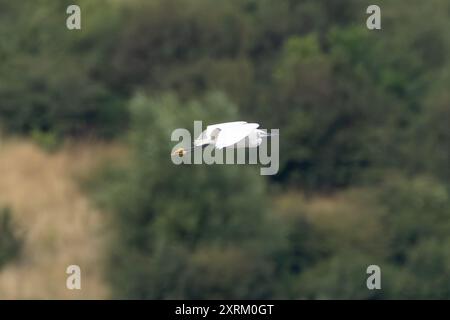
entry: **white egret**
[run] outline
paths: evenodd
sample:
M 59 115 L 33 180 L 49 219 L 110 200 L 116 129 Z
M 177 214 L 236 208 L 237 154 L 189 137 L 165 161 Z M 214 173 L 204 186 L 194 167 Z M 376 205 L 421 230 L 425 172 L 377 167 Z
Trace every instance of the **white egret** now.
M 211 144 L 217 149 L 221 149 L 232 146 L 254 148 L 258 147 L 262 142 L 262 138 L 267 137 L 271 135 L 262 130 L 258 129 L 259 125 L 258 123 L 248 123 L 244 121 L 237 121 L 231 122 L 210 125 L 205 129 L 194 142 L 194 147 L 189 149 L 180 148 L 174 151 L 172 155 L 177 155 L 181 157 L 195 148 L 198 147 Z

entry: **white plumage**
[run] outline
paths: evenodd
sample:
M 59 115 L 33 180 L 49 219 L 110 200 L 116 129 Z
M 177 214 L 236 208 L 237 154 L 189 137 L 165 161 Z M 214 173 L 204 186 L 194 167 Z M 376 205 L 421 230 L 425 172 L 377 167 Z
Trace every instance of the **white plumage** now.
M 179 148 L 171 154 L 174 155 L 182 156 L 189 152 L 193 149 L 205 145 L 213 145 L 218 150 L 229 147 L 246 148 L 257 148 L 262 142 L 262 138 L 267 137 L 271 135 L 262 130 L 258 129 L 259 125 L 258 123 L 248 123 L 244 121 L 236 121 L 234 122 L 229 122 L 210 125 L 200 134 L 198 138 L 194 140 L 194 147 L 189 149 Z
M 248 123 L 244 121 L 238 121 L 234 122 L 231 122 L 209 125 L 194 142 L 194 146 L 196 147 L 208 144 L 213 144 L 217 149 L 221 149 L 232 146 L 253 148 L 259 146 L 262 142 L 262 137 L 269 136 L 262 130 L 257 129 L 260 125 L 256 123 Z

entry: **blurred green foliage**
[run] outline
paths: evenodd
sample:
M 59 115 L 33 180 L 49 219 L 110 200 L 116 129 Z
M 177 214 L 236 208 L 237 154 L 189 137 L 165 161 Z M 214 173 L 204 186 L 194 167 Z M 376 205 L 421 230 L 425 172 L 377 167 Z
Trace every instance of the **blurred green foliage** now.
M 1 63 L 0 68 L 0 120 L 4 128 L 11 132 L 27 134 L 35 130 L 44 132 L 50 131 L 60 135 L 85 135 L 94 132 L 102 136 L 111 137 L 123 126 L 123 121 L 126 116 L 125 108 L 121 104 L 123 98 L 108 88 L 100 78 L 102 57 L 101 52 L 107 49 L 108 44 L 96 39 L 103 39 L 101 28 L 85 35 L 70 33 L 65 26 L 67 1 L 56 2 L 45 0 L 20 2 L 13 4 L 9 1 L 0 2 L 1 16 L 1 38 L 5 39 L 0 48 Z M 106 32 L 111 31 L 109 19 L 114 13 L 103 9 L 101 17 L 97 11 L 99 25 L 106 23 L 110 27 Z M 89 28 L 89 18 L 84 27 Z M 90 6 L 85 1 L 86 8 L 87 12 Z
M 34 129 L 30 134 L 31 139 L 38 145 L 45 150 L 49 152 L 53 152 L 56 151 L 61 144 L 62 142 L 60 137 L 54 133 L 49 131 L 46 132 Z
M 450 76 L 450 3 L 446 0 L 377 1 L 382 10 L 382 31 L 368 31 L 365 26 L 367 1 L 347 0 L 232 0 L 74 1 L 82 7 L 82 31 L 68 31 L 65 27 L 65 9 L 70 2 L 44 0 L 15 2 L 0 0 L 0 97 L 0 125 L 11 134 L 28 134 L 48 148 L 64 137 L 96 136 L 106 138 L 129 136 L 133 152 L 131 163 L 104 168 L 89 186 L 93 197 L 110 210 L 116 237 L 112 242 L 108 274 L 117 297 L 157 298 L 449 298 L 450 240 L 449 164 Z M 170 132 L 176 128 L 191 128 L 193 119 L 211 123 L 238 119 L 259 122 L 263 128 L 280 128 L 280 173 L 268 180 L 260 177 L 255 168 L 227 166 L 174 166 L 170 160 Z M 333 203 L 333 214 L 320 221 L 310 203 L 316 197 L 333 197 L 337 195 L 352 205 Z M 365 286 L 365 268 L 372 263 L 383 267 L 383 291 L 369 291 Z M 283 207 L 272 204 L 287 193 L 288 201 Z
M 237 109 L 223 95 L 211 93 L 200 100 L 182 104 L 174 95 L 168 94 L 157 98 L 149 99 L 142 95 L 137 96 L 131 101 L 132 129 L 130 138 L 135 151 L 135 158 L 122 175 L 105 174 L 103 186 L 97 189 L 111 188 L 109 202 L 114 213 L 114 220 L 120 240 L 115 245 L 109 274 L 119 297 L 146 298 L 219 298 L 225 296 L 240 298 L 270 298 L 270 288 L 273 281 L 274 263 L 270 258 L 278 237 L 269 218 L 264 196 L 265 181 L 258 173 L 257 168 L 241 166 L 176 166 L 170 159 L 171 144 L 161 142 L 170 137 L 172 129 L 176 125 L 192 126 L 194 119 L 226 120 L 235 118 Z
M 256 119 L 264 126 L 283 129 L 281 172 L 275 179 L 312 190 L 337 188 L 365 181 L 371 170 L 386 167 L 402 167 L 410 172 L 435 170 L 436 176 L 449 178 L 448 151 L 441 145 L 448 143 L 448 55 L 450 42 L 444 31 L 449 29 L 448 4 L 445 0 L 432 0 L 427 5 L 415 0 L 413 4 L 382 2 L 384 30 L 370 33 L 364 26 L 367 1 L 300 1 L 238 0 L 219 2 L 208 0 L 133 1 L 129 3 L 118 1 L 77 1 L 83 10 L 83 28 L 79 33 L 65 29 L 65 9 L 68 3 L 41 0 L 33 2 L 26 1 L 15 4 L 5 1 L 0 2 L 2 12 L 1 29 L 5 39 L 0 49 L 3 63 L 0 67 L 0 121 L 5 129 L 16 133 L 47 132 L 57 135 L 95 135 L 109 137 L 119 136 L 128 126 L 127 102 L 138 89 L 154 95 L 172 89 L 183 99 L 194 98 L 211 90 L 224 91 L 239 108 L 241 117 Z M 433 15 L 434 19 L 425 26 L 415 23 L 422 13 Z M 439 154 L 426 161 L 418 156 L 424 150 Z M 433 124 L 436 130 L 427 130 Z

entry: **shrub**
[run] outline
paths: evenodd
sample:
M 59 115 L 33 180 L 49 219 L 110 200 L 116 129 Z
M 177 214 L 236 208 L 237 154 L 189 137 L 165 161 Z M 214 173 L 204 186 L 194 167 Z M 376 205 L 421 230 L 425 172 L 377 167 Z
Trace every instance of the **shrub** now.
M 262 298 L 271 296 L 274 264 L 270 258 L 277 243 L 277 235 L 266 206 L 265 180 L 254 167 L 231 165 L 174 165 L 170 158 L 170 152 L 175 143 L 170 141 L 171 131 L 180 127 L 191 128 L 194 120 L 203 120 L 207 123 L 233 120 L 237 118 L 236 108 L 221 94 L 214 93 L 192 102 L 182 102 L 170 94 L 152 99 L 139 94 L 131 102 L 132 123 L 131 139 L 134 150 L 134 159 L 122 174 L 105 175 L 109 178 L 101 188 L 110 192 L 110 202 L 116 235 L 111 251 L 109 274 L 116 297 L 157 299 L 172 298 Z

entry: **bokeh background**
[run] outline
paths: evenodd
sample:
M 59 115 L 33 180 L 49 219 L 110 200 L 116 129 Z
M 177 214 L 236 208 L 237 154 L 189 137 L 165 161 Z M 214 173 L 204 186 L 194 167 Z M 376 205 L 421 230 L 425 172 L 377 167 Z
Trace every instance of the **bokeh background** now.
M 0 299 L 79 299 L 135 298 L 140 299 L 357 299 L 450 298 L 450 200 L 449 196 L 450 44 L 450 2 L 446 0 L 376 0 L 382 11 L 382 30 L 370 31 L 366 27 L 368 1 L 360 0 L 134 0 L 20 1 L 0 0 Z M 263 128 L 280 128 L 280 172 L 273 177 L 259 176 L 259 165 L 175 166 L 170 159 L 170 133 L 176 128 L 193 129 L 193 119 L 211 123 L 240 120 L 259 122 Z M 81 6 L 82 30 L 73 32 L 66 28 L 66 8 L 70 3 Z M 73 263 L 82 269 L 82 290 L 66 290 L 66 268 Z M 382 290 L 366 289 L 366 267 L 373 264 L 382 267 Z

